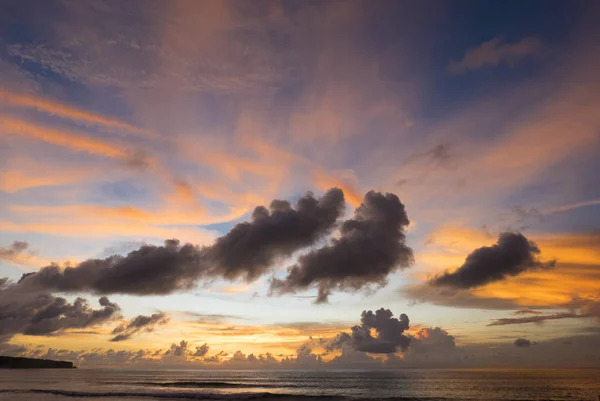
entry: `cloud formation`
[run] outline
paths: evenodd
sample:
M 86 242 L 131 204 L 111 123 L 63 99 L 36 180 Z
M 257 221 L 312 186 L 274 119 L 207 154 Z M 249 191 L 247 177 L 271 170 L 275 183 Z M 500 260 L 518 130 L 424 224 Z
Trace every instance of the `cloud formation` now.
M 163 325 L 169 322 L 169 318 L 164 313 L 160 312 L 161 313 L 156 313 L 149 316 L 139 315 L 128 322 L 117 326 L 112 332 L 114 337 L 109 340 L 112 342 L 117 342 L 127 340 L 133 336 L 141 332 L 150 332 L 154 330 L 156 326 Z
M 89 259 L 73 267 L 62 268 L 57 265 L 45 266 L 37 272 L 24 275 L 19 282 L 21 286 L 61 292 L 78 292 L 83 291 L 102 294 L 162 295 L 193 288 L 200 279 L 211 280 L 218 279 L 252 281 L 269 271 L 274 263 L 300 249 L 311 245 L 329 232 L 344 209 L 344 193 L 338 189 L 330 189 L 318 200 L 309 192 L 298 200 L 294 209 L 287 200 L 274 200 L 268 209 L 259 205 L 254 211 L 252 221 L 238 224 L 226 235 L 217 239 L 212 246 L 198 247 L 190 244 L 180 245 L 179 240 L 166 240 L 163 246 L 143 245 L 125 256 L 115 255 L 102 259 Z
M 511 276 L 516 276 L 529 270 L 550 268 L 554 266 L 555 262 L 542 263 L 537 257 L 540 253 L 538 246 L 520 233 L 501 233 L 496 244 L 479 248 L 468 255 L 462 266 L 452 272 L 447 271 L 434 277 L 429 283 L 434 286 L 443 286 L 462 289 L 475 288 L 495 281 L 499 281 Z
M 522 338 L 519 338 L 515 340 L 513 344 L 517 347 L 522 348 L 528 347 L 534 344 L 530 341 L 530 340 Z
M 344 194 L 339 188 L 329 189 L 320 199 L 314 198 L 313 194 L 309 192 L 297 201 L 295 208 L 286 200 L 274 200 L 268 209 L 262 206 L 255 208 L 251 221 L 238 224 L 226 235 L 217 239 L 213 245 L 204 250 L 203 256 L 209 263 L 210 275 L 222 277 L 229 280 L 240 278 L 250 282 L 267 272 L 275 262 L 281 258 L 289 256 L 297 250 L 312 245 L 331 230 L 344 209 Z
M 27 252 L 29 248 L 29 243 L 25 241 L 14 241 L 12 244 L 6 247 L 0 247 L 0 260 L 5 260 L 14 261 Z
M 409 223 L 405 208 L 395 194 L 370 191 L 365 196 L 363 202 L 356 210 L 353 218 L 345 221 L 341 226 L 339 238 L 332 239 L 330 244 L 300 256 L 298 263 L 288 268 L 287 275 L 284 279 L 272 278 L 270 285 L 270 293 L 275 294 L 293 293 L 313 287 L 319 289 L 315 303 L 325 303 L 333 290 L 356 291 L 374 286 L 384 286 L 390 274 L 400 269 L 407 268 L 413 260 L 412 250 L 405 243 L 405 230 Z
M 325 344 L 325 349 L 329 351 L 337 349 L 343 349 L 344 345 L 350 344 L 354 350 L 362 352 L 388 354 L 397 352 L 398 350 L 405 351 L 409 346 L 411 338 L 403 334 L 409 327 L 409 317 L 405 314 L 401 314 L 398 318 L 394 318 L 392 312 L 388 309 L 381 308 L 375 311 L 363 311 L 361 315 L 361 324 L 353 326 L 350 335 L 346 333 L 340 333 L 334 338 Z M 376 336 L 371 335 L 373 330 Z
M 451 61 L 447 68 L 450 73 L 454 74 L 458 74 L 482 68 L 486 66 L 495 66 L 504 63 L 512 67 L 518 62 L 527 57 L 537 53 L 542 49 L 542 44 L 540 40 L 534 37 L 527 37 L 516 43 L 504 43 L 503 38 L 499 37 L 493 39 L 467 51 L 462 59 L 458 61 Z
M 64 298 L 55 296 L 46 292 L 23 293 L 18 285 L 10 283 L 3 278 L 0 282 L 0 340 L 6 340 L 17 334 L 33 335 L 40 336 L 57 334 L 68 329 L 93 327 L 104 323 L 118 316 L 120 312 L 119 306 L 111 301 L 106 297 L 101 297 L 98 301 L 101 308 L 93 309 L 84 298 L 76 298 L 73 302 L 69 302 Z

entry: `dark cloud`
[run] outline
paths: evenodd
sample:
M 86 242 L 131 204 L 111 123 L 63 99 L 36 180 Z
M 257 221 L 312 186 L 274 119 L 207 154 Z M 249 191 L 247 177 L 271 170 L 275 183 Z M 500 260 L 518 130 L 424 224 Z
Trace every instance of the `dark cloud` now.
M 330 189 L 320 199 L 316 199 L 310 192 L 298 200 L 294 209 L 288 201 L 274 199 L 269 208 L 257 207 L 253 212 L 252 221 L 238 224 L 226 235 L 217 239 L 214 245 L 206 249 L 205 256 L 211 264 L 211 274 L 231 280 L 241 277 L 247 281 L 253 281 L 268 271 L 274 262 L 316 242 L 330 231 L 343 211 L 345 205 L 343 192 L 339 189 Z
M 197 357 L 204 357 L 208 352 L 210 348 L 206 343 L 201 346 L 197 346 L 196 349 L 196 350 L 192 355 L 192 356 Z
M 180 341 L 179 345 L 174 343 L 171 346 L 164 354 L 164 356 L 183 357 L 187 355 L 188 351 L 188 347 L 189 343 L 187 341 L 183 340 L 181 341 Z
M 409 327 L 409 317 L 405 314 L 401 314 L 398 318 L 394 318 L 392 312 L 388 309 L 382 308 L 374 312 L 372 311 L 363 311 L 361 315 L 361 324 L 351 327 L 352 334 L 340 333 L 334 338 L 325 344 L 324 347 L 327 351 L 332 351 L 336 349 L 343 349 L 345 345 L 350 344 L 354 350 L 362 352 L 375 353 L 383 353 L 387 354 L 397 352 L 399 348 L 402 352 L 408 348 L 411 338 L 403 334 Z M 376 336 L 371 335 L 373 330 Z
M 25 287 L 41 288 L 61 292 L 79 292 L 84 291 L 101 294 L 117 293 L 142 295 L 163 294 L 171 293 L 177 290 L 190 289 L 194 286 L 196 282 L 206 272 L 202 267 L 201 248 L 188 244 L 181 246 L 177 240 L 167 240 L 163 246 L 144 245 L 124 256 L 114 255 L 104 259 L 91 259 L 84 261 L 73 267 L 62 268 L 56 265 L 51 265 L 43 268 L 34 274 L 26 275 L 20 280 L 20 284 Z
M 109 340 L 112 342 L 117 342 L 126 340 L 141 332 L 152 332 L 156 326 L 162 325 L 167 323 L 170 319 L 164 313 L 160 312 L 161 313 L 156 313 L 149 316 L 139 315 L 131 320 L 127 323 L 118 326 L 111 332 L 115 336 Z
M 517 347 L 522 348 L 528 347 L 534 344 L 530 340 L 522 338 L 519 338 L 515 340 L 513 344 Z
M 0 286 L 0 338 L 6 340 L 16 334 L 35 335 L 53 335 L 58 334 L 67 329 L 79 329 L 91 327 L 104 323 L 118 316 L 121 309 L 115 303 L 111 303 L 107 297 L 101 297 L 98 302 L 102 308 L 93 309 L 84 298 L 76 298 L 72 303 L 61 297 L 56 297 L 46 292 L 23 293 L 17 285 L 4 282 Z
M 354 218 L 345 221 L 340 228 L 340 238 L 333 239 L 330 244 L 301 256 L 297 264 L 289 268 L 285 279 L 272 278 L 270 285 L 270 294 L 293 293 L 313 287 L 319 288 L 316 303 L 327 302 L 328 297 L 333 290 L 356 291 L 373 286 L 384 286 L 390 273 L 409 266 L 413 258 L 412 250 L 406 245 L 404 231 L 409 222 L 404 206 L 395 194 L 386 194 L 370 191 L 365 196 L 363 203 L 356 209 Z
M 26 253 L 30 255 L 29 248 L 29 243 L 25 241 L 14 241 L 12 244 L 6 247 L 0 247 L 0 260 L 4 259 L 5 260 L 9 260 L 13 261 L 20 256 Z
M 536 258 L 540 251 L 536 244 L 519 233 L 501 233 L 496 244 L 479 248 L 468 255 L 463 265 L 453 272 L 446 272 L 435 277 L 430 281 L 430 285 L 467 289 L 482 286 L 491 282 L 502 280 L 510 276 L 516 276 L 528 270 L 550 268 L 554 266 L 556 262 L 543 263 Z
M 288 201 L 274 200 L 269 209 L 261 206 L 254 210 L 252 221 L 238 224 L 226 235 L 217 239 L 212 246 L 202 248 L 188 244 L 182 245 L 176 240 L 166 240 L 163 246 L 143 245 L 125 256 L 115 255 L 102 259 L 89 259 L 73 267 L 62 268 L 56 265 L 47 266 L 32 274 L 24 275 L 20 281 L 21 286 L 63 292 L 76 292 L 85 291 L 100 294 L 111 294 L 116 293 L 142 295 L 167 294 L 192 288 L 200 280 L 224 279 L 229 280 L 243 279 L 250 282 L 264 274 L 281 258 L 288 257 L 297 250 L 311 245 L 325 235 L 333 228 L 345 205 L 343 193 L 340 189 L 330 189 L 318 200 L 309 192 L 297 201 L 294 209 Z

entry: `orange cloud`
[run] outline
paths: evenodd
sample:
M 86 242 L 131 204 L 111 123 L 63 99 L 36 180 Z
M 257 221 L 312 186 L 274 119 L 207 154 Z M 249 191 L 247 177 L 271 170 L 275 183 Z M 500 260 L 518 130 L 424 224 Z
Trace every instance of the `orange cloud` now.
M 6 132 L 27 137 L 38 139 L 47 143 L 59 146 L 76 151 L 84 151 L 88 153 L 113 158 L 123 159 L 127 160 L 131 158 L 132 154 L 124 150 L 122 146 L 114 145 L 100 140 L 94 139 L 85 134 L 43 127 L 20 120 L 5 116 L 0 120 L 0 129 Z
M 184 242 L 189 242 L 195 244 L 207 244 L 212 242 L 216 237 L 215 233 L 205 230 L 190 228 L 170 228 L 130 222 L 113 222 L 98 220 L 73 222 L 76 221 L 71 217 L 66 221 L 62 220 L 51 222 L 21 222 L 17 223 L 9 220 L 0 220 L 0 230 L 8 232 L 23 233 L 37 233 L 58 236 L 84 238 L 134 238 L 138 240 L 153 238 L 163 240 L 167 238 L 176 238 Z
M 240 217 L 240 210 L 233 210 L 229 213 L 220 215 L 216 214 L 210 215 L 202 211 L 181 209 L 147 210 L 132 206 L 126 206 L 114 207 L 94 205 L 34 206 L 30 205 L 8 205 L 7 209 L 17 215 L 30 217 L 35 216 L 36 221 L 72 219 L 90 222 L 112 221 L 117 222 L 129 222 L 150 225 L 203 225 L 229 221 Z
M 331 174 L 319 169 L 314 169 L 313 174 L 315 185 L 320 189 L 325 190 L 334 187 L 340 188 L 344 193 L 345 198 L 351 205 L 356 207 L 362 202 L 363 196 L 356 188 L 354 184 L 350 182 L 352 180 L 345 177 L 341 177 Z
M 542 259 L 557 259 L 557 265 L 553 269 L 528 271 L 520 275 L 491 283 L 479 288 L 468 291 L 471 296 L 481 299 L 496 299 L 510 301 L 514 304 L 535 307 L 556 307 L 567 304 L 574 296 L 589 297 L 596 296 L 600 283 L 600 236 L 592 234 L 550 233 L 531 233 L 526 236 L 535 242 L 542 252 Z M 490 245 L 495 242 L 496 236 L 482 230 L 447 226 L 434 231 L 429 242 L 415 257 L 421 268 L 415 279 L 424 281 L 434 274 L 460 266 L 468 254 L 478 247 Z
M 5 192 L 14 193 L 25 189 L 44 186 L 53 186 L 66 185 L 76 183 L 90 177 L 92 173 L 86 169 L 55 169 L 50 166 L 38 166 L 37 168 L 28 170 L 18 169 L 8 169 L 0 172 L 0 190 Z
M 0 90 L 0 102 L 4 102 L 10 105 L 20 107 L 30 108 L 86 125 L 94 125 L 114 129 L 124 130 L 135 134 L 148 135 L 154 135 L 151 131 L 139 128 L 115 119 L 108 118 L 76 108 L 41 98 L 28 95 Z

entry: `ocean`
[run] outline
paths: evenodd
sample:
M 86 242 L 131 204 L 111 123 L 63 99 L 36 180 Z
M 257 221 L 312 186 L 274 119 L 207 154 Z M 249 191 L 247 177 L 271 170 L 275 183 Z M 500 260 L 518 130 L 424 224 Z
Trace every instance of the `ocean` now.
M 405 400 L 576 400 L 600 400 L 600 370 L 484 370 L 417 369 L 365 371 L 350 370 L 320 371 L 313 370 L 245 371 L 151 371 L 79 369 L 67 370 L 0 370 L 0 401 L 42 401 L 75 400 L 98 401 L 116 400 L 133 401 L 164 400 L 250 400 L 261 401 L 276 400 L 280 401 Z

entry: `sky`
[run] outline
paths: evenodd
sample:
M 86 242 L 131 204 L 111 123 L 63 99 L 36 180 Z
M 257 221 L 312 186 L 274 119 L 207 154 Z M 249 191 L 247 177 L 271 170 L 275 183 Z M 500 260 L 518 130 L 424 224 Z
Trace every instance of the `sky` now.
M 591 1 L 300 1 L 147 1 L 7 0 L 0 7 L 0 354 L 71 360 L 84 367 L 180 368 L 489 367 L 524 365 L 535 367 L 599 366 L 600 322 L 600 99 L 600 49 L 599 8 Z

